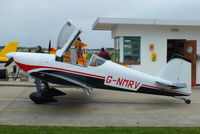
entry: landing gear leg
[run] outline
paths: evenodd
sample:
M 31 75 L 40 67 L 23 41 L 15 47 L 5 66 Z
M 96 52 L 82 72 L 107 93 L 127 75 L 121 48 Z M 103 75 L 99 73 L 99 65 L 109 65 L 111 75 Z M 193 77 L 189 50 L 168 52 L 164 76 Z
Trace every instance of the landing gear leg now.
M 184 100 L 186 104 L 190 104 L 191 102 L 191 100 L 189 99 L 184 98 L 175 96 L 172 97 L 179 99 Z
M 29 96 L 32 101 L 37 104 L 42 104 L 52 102 L 57 102 L 57 100 L 53 98 L 53 96 L 57 96 L 64 95 L 66 94 L 54 88 L 50 88 L 49 84 L 47 83 L 49 82 L 44 82 L 44 88 L 42 88 L 41 84 L 41 80 L 37 79 L 35 80 L 37 91 L 38 92 L 34 92 L 29 95 L 31 96 Z

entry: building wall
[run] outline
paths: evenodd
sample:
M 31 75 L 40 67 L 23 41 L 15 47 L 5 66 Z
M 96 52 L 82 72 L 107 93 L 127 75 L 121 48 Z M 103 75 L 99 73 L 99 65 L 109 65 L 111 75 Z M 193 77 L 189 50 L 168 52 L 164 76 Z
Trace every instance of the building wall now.
M 141 64 L 139 65 L 131 65 L 131 68 L 140 71 L 153 75 L 157 75 L 159 72 L 167 62 L 167 39 L 180 39 L 193 40 L 197 40 L 197 54 L 200 54 L 200 28 L 198 27 L 192 27 L 186 26 L 188 27 L 168 26 L 156 26 L 136 25 L 119 25 L 112 29 L 112 38 L 118 37 L 129 36 L 140 36 L 141 38 Z M 152 62 L 151 59 L 151 53 L 149 50 L 149 44 L 154 44 L 155 46 L 155 51 L 157 55 L 157 59 L 156 62 Z M 197 60 L 197 75 L 196 73 L 197 80 L 197 84 L 200 84 L 200 60 Z M 123 40 L 121 37 L 120 61 L 124 59 L 122 59 L 123 53 L 123 51 L 121 51 L 123 47 Z M 172 27 L 173 28 L 178 28 L 180 32 L 171 32 Z

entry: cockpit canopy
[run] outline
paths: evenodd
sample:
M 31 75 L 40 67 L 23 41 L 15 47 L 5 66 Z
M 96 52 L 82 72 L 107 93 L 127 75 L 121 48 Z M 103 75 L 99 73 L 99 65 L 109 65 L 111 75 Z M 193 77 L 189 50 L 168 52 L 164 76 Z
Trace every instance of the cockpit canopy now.
M 71 21 L 68 21 L 62 28 L 57 39 L 57 50 L 56 55 L 57 57 L 61 57 L 71 46 L 79 36 L 81 32 L 80 28 L 79 30 L 75 25 L 73 25 Z
M 66 23 L 65 24 L 62 28 L 57 39 L 57 49 L 59 49 L 63 48 L 63 47 L 65 44 L 69 39 L 72 35 L 73 31 L 77 28 L 73 25 L 72 25 L 70 21 L 69 21 Z
M 106 60 L 94 54 L 93 54 L 88 64 L 89 66 L 93 66 L 96 67 L 101 65 L 105 63 Z
M 81 50 L 81 47 L 86 46 L 88 46 L 82 42 L 77 40 L 81 32 L 80 28 L 79 30 L 75 25 L 73 25 L 71 21 L 68 21 L 62 28 L 57 39 L 57 46 L 56 59 L 57 61 L 66 62 L 73 64 L 81 65 L 79 63 L 79 58 L 83 58 L 82 59 L 81 61 L 85 64 L 82 64 L 82 66 L 91 66 L 96 67 L 102 65 L 106 60 L 98 56 L 93 54 L 88 63 L 86 63 L 87 54 L 85 52 L 84 55 L 78 51 L 76 50 Z M 82 57 L 79 55 L 82 54 Z

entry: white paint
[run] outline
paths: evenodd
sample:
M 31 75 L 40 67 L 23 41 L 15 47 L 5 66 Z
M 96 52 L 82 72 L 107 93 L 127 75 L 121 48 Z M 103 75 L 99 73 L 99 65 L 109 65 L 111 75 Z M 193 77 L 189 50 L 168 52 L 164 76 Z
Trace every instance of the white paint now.
M 151 19 L 133 18 L 110 18 L 100 17 L 102 18 L 97 18 L 97 19 L 94 23 L 92 27 L 93 30 L 112 30 L 113 28 L 114 27 L 121 24 L 126 25 L 154 25 L 161 26 L 159 25 L 178 26 L 200 26 L 200 20 L 179 20 L 161 19 Z

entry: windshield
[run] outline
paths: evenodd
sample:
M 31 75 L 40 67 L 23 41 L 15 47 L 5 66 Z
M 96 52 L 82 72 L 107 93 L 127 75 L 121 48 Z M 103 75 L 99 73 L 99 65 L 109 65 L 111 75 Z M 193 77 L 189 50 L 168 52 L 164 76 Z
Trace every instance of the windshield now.
M 93 54 L 88 64 L 89 66 L 93 66 L 96 67 L 101 65 L 105 63 L 106 60 L 98 56 Z

